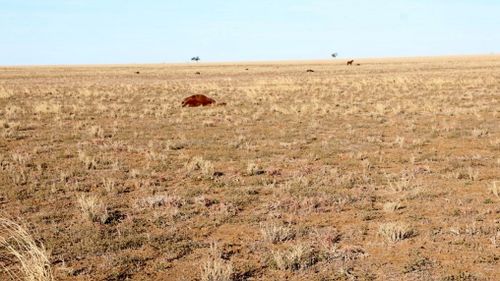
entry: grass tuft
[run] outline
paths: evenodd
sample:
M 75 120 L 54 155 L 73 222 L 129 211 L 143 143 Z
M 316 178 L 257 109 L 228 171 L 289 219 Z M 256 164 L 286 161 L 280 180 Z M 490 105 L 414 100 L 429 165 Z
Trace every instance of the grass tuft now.
M 51 269 L 48 255 L 43 245 L 37 243 L 23 227 L 16 223 L 5 218 L 0 218 L 0 269 L 3 269 L 13 279 L 29 281 L 49 281 L 54 280 Z

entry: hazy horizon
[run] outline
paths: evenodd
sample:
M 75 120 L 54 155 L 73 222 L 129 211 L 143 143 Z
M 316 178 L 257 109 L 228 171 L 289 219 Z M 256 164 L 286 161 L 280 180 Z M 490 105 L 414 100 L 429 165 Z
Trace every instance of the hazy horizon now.
M 324 0 L 304 1 L 231 1 L 214 0 L 209 2 L 189 0 L 179 3 L 165 3 L 161 1 L 98 1 L 62 0 L 36 1 L 32 0 L 16 1 L 0 0 L 0 65 L 7 65 L 134 64 L 177 63 L 188 62 L 192 56 L 200 56 L 202 62 L 237 62 L 299 60 L 328 60 L 332 53 L 338 53 L 338 59 L 353 58 L 414 57 L 476 55 L 491 55 L 500 52 L 500 2 L 491 0 L 471 1 L 417 1 L 413 0 L 391 1 L 328 1 Z

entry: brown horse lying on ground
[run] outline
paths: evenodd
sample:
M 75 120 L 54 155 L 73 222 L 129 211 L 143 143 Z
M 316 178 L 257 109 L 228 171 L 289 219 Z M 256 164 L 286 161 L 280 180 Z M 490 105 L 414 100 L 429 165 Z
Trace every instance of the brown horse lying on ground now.
M 182 107 L 194 107 L 212 105 L 216 104 L 215 100 L 204 95 L 199 94 L 197 95 L 193 95 L 186 98 L 182 101 Z M 226 103 L 217 103 L 217 105 L 226 105 Z

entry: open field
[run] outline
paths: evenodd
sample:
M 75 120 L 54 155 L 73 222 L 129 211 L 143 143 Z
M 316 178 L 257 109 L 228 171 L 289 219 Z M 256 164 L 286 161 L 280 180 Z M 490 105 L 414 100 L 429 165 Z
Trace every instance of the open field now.
M 213 64 L 0 68 L 0 215 L 21 224 L 46 251 L 56 280 L 474 280 L 493 280 L 500 275 L 500 56 L 485 57 L 360 60 L 361 66 L 345 66 L 345 61 L 235 64 Z M 205 94 L 228 105 L 199 108 L 181 108 L 182 98 L 194 94 Z M 14 257 L 0 247 L 0 266 L 17 274 Z M 0 270 L 0 280 L 7 280 L 7 273 Z

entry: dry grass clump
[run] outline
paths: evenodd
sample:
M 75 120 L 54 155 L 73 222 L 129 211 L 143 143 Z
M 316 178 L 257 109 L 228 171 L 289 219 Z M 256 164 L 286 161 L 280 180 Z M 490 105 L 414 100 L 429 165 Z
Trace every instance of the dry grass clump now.
M 4 87 L 0 86 L 0 98 L 8 99 L 9 98 L 13 96 L 14 96 L 14 92 L 12 91 L 13 90 L 7 89 Z
M 77 199 L 77 203 L 81 211 L 83 216 L 92 222 L 99 222 L 103 223 L 107 220 L 108 216 L 107 209 L 100 199 L 93 195 L 85 196 L 87 195 L 80 195 Z
M 413 229 L 406 225 L 398 222 L 392 222 L 388 223 L 380 224 L 379 229 L 379 233 L 385 238 L 389 241 L 394 242 L 402 241 L 415 235 L 415 231 Z
M 476 128 L 472 130 L 471 135 L 476 138 L 479 138 L 487 136 L 489 132 L 487 131 L 489 130 L 485 129 Z
M 314 248 L 307 244 L 301 243 L 290 246 L 288 249 L 274 251 L 272 253 L 272 260 L 277 268 L 281 270 L 288 270 L 295 271 L 302 270 L 306 269 L 315 264 L 319 261 L 319 254 Z
M 181 207 L 186 203 L 183 199 L 178 196 L 155 195 L 154 195 L 137 200 L 137 205 L 140 207 L 147 207 L 154 208 L 166 206 L 165 207 L 179 208 Z
M 402 208 L 404 208 L 403 207 L 400 202 L 388 202 L 383 205 L 383 207 L 384 211 L 389 212 L 394 212 Z
M 246 169 L 246 175 L 251 176 L 264 174 L 265 172 L 259 165 L 253 162 L 249 162 Z
M 191 174 L 196 171 L 200 171 L 203 177 L 208 178 L 212 178 L 214 177 L 214 173 L 215 171 L 214 166 L 211 161 L 203 159 L 203 157 L 198 156 L 193 158 L 185 165 L 188 173 Z
M 395 176 L 389 177 L 391 176 L 386 175 L 387 180 L 390 187 L 394 192 L 397 192 L 408 191 L 414 188 L 415 188 L 415 179 L 413 175 L 403 172 L 399 176 Z
M 54 280 L 51 269 L 48 254 L 42 245 L 36 242 L 24 228 L 18 224 L 5 218 L 0 218 L 0 269 L 6 271 L 11 278 L 19 280 L 32 281 L 50 281 Z
M 210 249 L 209 257 L 204 261 L 201 270 L 201 281 L 229 281 L 234 280 L 234 276 L 233 267 L 231 263 L 222 259 L 220 251 L 215 243 L 212 243 Z
M 490 186 L 489 189 L 490 190 L 492 194 L 494 194 L 497 198 L 500 197 L 500 192 L 498 184 L 497 186 L 497 181 L 493 181 Z
M 480 281 L 484 280 L 469 272 L 458 272 L 460 273 L 445 276 L 440 280 L 445 281 Z
M 63 107 L 59 104 L 48 102 L 40 102 L 33 106 L 33 111 L 38 114 L 56 114 L 61 112 L 62 108 Z
M 104 138 L 105 134 L 104 130 L 101 126 L 95 125 L 89 128 L 89 134 L 91 137 L 98 138 Z
M 106 193 L 113 193 L 117 191 L 116 184 L 115 180 L 113 179 L 107 178 L 103 178 L 102 180 L 102 184 Z
M 261 228 L 260 226 L 262 236 L 264 240 L 264 241 L 269 242 L 275 244 L 281 242 L 288 241 L 286 240 L 291 240 L 295 237 L 295 233 L 294 229 L 286 226 L 280 225 L 273 223 L 269 224 L 261 224 Z

